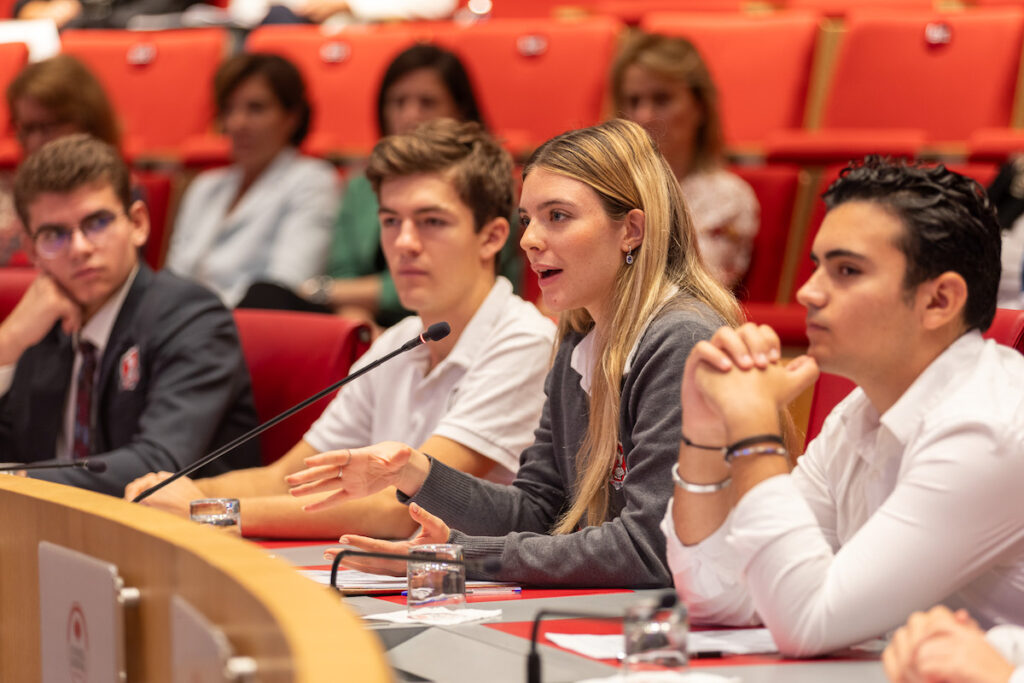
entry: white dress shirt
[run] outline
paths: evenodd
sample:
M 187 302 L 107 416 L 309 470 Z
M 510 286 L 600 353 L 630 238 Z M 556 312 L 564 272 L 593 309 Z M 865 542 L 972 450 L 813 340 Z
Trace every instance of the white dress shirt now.
M 903 623 L 910 613 L 943 602 L 953 608 L 965 607 L 984 626 L 1007 622 L 1024 623 L 1024 507 L 1019 498 L 1024 475 L 1024 356 L 973 331 L 962 336 L 928 367 L 881 418 L 859 387 L 834 409 L 792 473 L 766 479 L 748 492 L 717 531 L 699 544 L 685 548 L 674 532 L 670 506 L 662 527 L 668 538 L 668 559 L 677 588 L 697 623 L 748 624 L 764 621 L 783 653 L 804 656 L 825 652 L 877 636 Z
M 533 431 L 538 425 L 544 401 L 544 380 L 551 358 L 555 328 L 536 308 L 513 294 L 511 282 L 500 276 L 448 355 L 428 372 L 429 350 L 425 344 L 395 358 L 340 391 L 303 439 L 318 451 L 360 447 L 387 440 L 399 441 L 417 448 L 432 435 L 445 437 L 492 459 L 497 465 L 487 479 L 508 484 L 518 468 L 520 452 L 533 442 Z M 411 315 L 385 331 L 353 367 L 354 371 L 391 351 L 423 331 L 423 321 Z
M 993 647 L 1012 665 L 1016 667 L 1007 683 L 1024 683 L 1024 628 L 1016 625 L 1001 625 L 987 631 L 986 638 Z

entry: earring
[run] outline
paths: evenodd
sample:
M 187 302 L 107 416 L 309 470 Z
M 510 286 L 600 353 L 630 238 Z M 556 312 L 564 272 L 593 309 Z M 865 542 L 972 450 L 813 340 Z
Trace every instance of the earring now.
M 627 252 L 625 258 L 625 263 L 628 265 L 632 265 L 634 261 L 633 253 L 632 252 L 633 250 L 631 246 Z

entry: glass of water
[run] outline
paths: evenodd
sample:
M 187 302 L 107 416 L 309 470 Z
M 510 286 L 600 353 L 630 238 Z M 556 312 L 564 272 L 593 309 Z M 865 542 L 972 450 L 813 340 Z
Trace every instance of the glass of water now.
M 204 524 L 224 528 L 229 528 L 237 533 L 239 532 L 240 504 L 238 499 L 228 498 L 215 498 L 211 499 L 198 499 L 190 502 L 190 520 Z
M 410 617 L 417 618 L 417 611 L 425 617 L 424 609 L 433 608 L 462 609 L 466 600 L 465 577 L 465 566 L 461 562 L 463 558 L 462 547 L 455 544 L 427 544 L 412 547 L 410 551 L 412 555 L 423 554 L 424 560 L 409 560 L 407 574 L 408 579 L 407 604 Z M 444 562 L 455 559 L 458 563 Z
M 687 641 L 689 628 L 688 613 L 682 601 L 669 608 L 661 608 L 655 598 L 638 602 L 627 609 L 623 624 L 623 632 L 625 643 L 625 653 L 621 668 L 627 680 L 642 680 L 644 672 L 682 672 L 688 665 Z

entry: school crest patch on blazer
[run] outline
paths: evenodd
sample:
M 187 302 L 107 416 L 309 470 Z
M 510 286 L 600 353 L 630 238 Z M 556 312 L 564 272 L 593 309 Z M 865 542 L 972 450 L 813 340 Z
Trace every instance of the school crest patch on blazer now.
M 140 362 L 138 345 L 135 345 L 130 348 L 121 356 L 119 364 L 120 380 L 120 387 L 122 391 L 133 391 L 138 385 L 140 378 Z

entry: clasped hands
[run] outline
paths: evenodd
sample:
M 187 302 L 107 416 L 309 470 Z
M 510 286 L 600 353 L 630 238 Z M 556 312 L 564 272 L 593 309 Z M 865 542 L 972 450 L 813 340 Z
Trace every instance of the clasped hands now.
M 801 356 L 786 364 L 781 362 L 781 344 L 778 336 L 770 326 L 747 323 L 737 328 L 722 327 L 707 341 L 698 342 L 687 360 L 681 389 L 683 433 L 694 442 L 712 445 L 725 445 L 757 434 L 778 433 L 778 412 L 816 380 L 819 373 L 816 362 L 810 356 Z
M 307 468 L 286 477 L 293 496 L 301 496 L 330 493 L 325 497 L 304 507 L 309 511 L 324 509 L 346 501 L 371 495 L 392 486 L 410 496 L 417 492 L 428 474 L 430 465 L 429 459 L 422 453 L 404 444 L 395 442 L 383 442 L 368 447 L 325 452 L 305 458 Z M 451 530 L 442 520 L 413 503 L 409 508 L 410 517 L 421 527 L 416 535 L 409 541 L 389 541 L 354 535 L 344 535 L 339 539 L 341 543 L 363 551 L 406 554 L 416 545 L 439 543 L 447 543 Z M 347 567 L 380 574 L 404 575 L 406 571 L 405 562 L 368 558 L 346 557 L 342 563 Z M 332 548 L 325 551 L 325 558 L 331 560 L 342 550 Z
M 1009 680 L 1015 668 L 985 639 L 985 634 L 964 610 L 952 611 L 941 605 L 926 612 L 915 612 L 903 627 L 896 631 L 882 657 L 884 669 L 890 681 L 897 683 L 1003 683 Z

